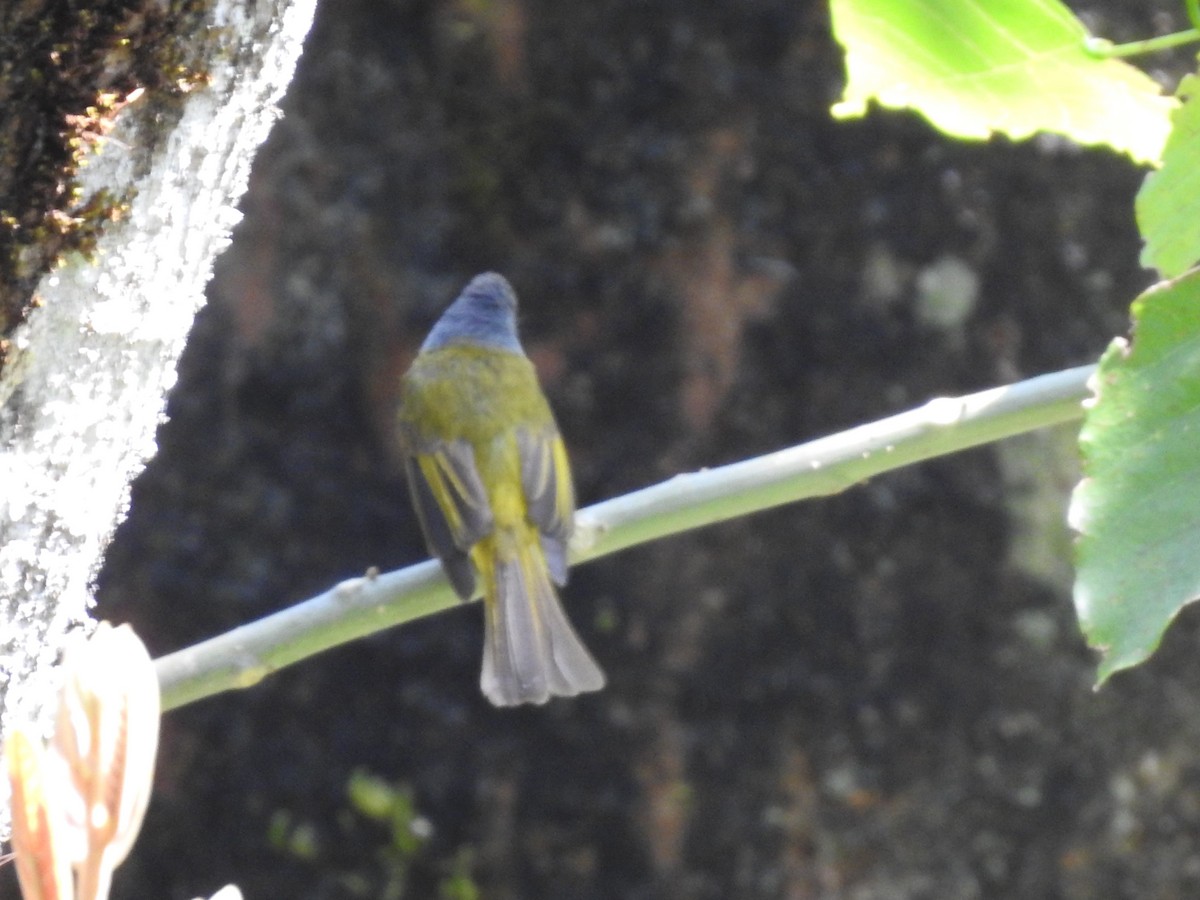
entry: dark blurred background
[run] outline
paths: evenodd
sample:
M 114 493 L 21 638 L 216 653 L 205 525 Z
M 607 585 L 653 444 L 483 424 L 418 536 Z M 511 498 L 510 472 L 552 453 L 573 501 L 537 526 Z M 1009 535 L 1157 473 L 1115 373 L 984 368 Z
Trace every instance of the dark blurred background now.
M 950 395 L 1091 361 L 1126 327 L 1128 302 L 1146 285 L 1130 203 L 1144 173 L 1119 156 L 1050 140 L 956 144 L 905 113 L 834 123 L 827 112 L 845 77 L 824 4 L 804 0 L 344 0 L 322 4 L 282 118 L 259 157 L 234 244 L 221 260 L 182 362 L 156 458 L 141 478 L 100 580 L 100 615 L 132 623 L 160 655 L 298 601 L 370 566 L 397 568 L 426 555 L 388 447 L 394 386 L 431 322 L 470 276 L 490 267 L 506 273 L 521 294 L 524 337 L 561 421 L 584 505 L 684 471 L 756 455 Z M 478 693 L 482 615 L 471 605 L 320 656 L 243 693 L 212 698 L 166 716 L 155 798 L 133 859 L 119 872 L 114 897 L 189 898 L 235 880 L 249 898 L 1175 898 L 1200 891 L 1200 619 L 1186 612 L 1151 663 L 1093 693 L 1094 664 L 1071 609 L 1064 514 L 1073 453 L 1068 435 L 1032 437 L 903 470 L 827 500 L 805 503 L 635 549 L 573 571 L 565 604 L 611 679 L 604 693 L 519 711 L 493 711 Z M 1119 41 L 1184 27 L 1181 4 L 1111 2 L 1083 8 L 1096 31 Z M 1188 66 L 1187 54 L 1155 60 L 1168 84 Z

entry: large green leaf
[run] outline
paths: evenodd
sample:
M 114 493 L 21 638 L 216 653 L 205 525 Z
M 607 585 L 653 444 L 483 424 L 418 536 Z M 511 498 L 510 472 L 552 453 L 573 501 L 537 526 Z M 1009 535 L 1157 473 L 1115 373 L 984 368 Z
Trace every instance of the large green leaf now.
M 848 81 L 842 100 L 832 110 L 837 117 L 861 116 L 872 99 L 885 107 L 916 109 L 938 128 L 957 137 L 983 139 L 997 131 L 1020 140 L 1040 131 L 1059 133 L 1083 145 L 1106 144 L 1144 163 L 1157 163 L 1170 128 L 1170 114 L 1175 105 L 1146 74 L 1118 59 L 1097 59 L 1085 52 L 1086 28 L 1057 0 L 832 0 L 834 34 L 846 49 Z
M 1080 434 L 1085 476 L 1073 495 L 1070 518 L 1079 533 L 1075 602 L 1081 624 L 1089 642 L 1103 652 L 1099 679 L 1144 660 L 1156 649 L 1164 630 L 1182 606 L 1200 596 L 1200 272 L 1192 272 L 1176 280 L 1154 286 L 1134 302 L 1135 335 L 1132 347 L 1117 339 L 1104 355 L 1095 379 L 1097 396 Z
M 1173 115 L 1173 129 L 1165 147 L 1162 170 L 1148 174 L 1138 195 L 1136 206 L 1138 223 L 1146 243 L 1142 255 L 1142 264 L 1158 268 L 1166 277 L 1177 276 L 1200 261 L 1200 97 L 1200 79 L 1190 74 L 1181 82 L 1178 92 L 1184 103 Z

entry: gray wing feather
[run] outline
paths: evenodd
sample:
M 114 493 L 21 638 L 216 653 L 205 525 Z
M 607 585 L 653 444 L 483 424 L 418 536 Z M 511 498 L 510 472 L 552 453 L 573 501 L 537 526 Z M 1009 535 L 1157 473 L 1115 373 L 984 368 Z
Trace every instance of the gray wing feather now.
M 422 470 L 418 456 L 409 455 L 404 462 L 414 503 L 429 551 L 440 559 L 457 594 L 464 600 L 470 600 L 475 594 L 476 576 L 469 555 L 470 548 L 492 530 L 493 520 L 485 491 L 474 462 L 473 452 L 468 442 L 457 440 L 450 442 L 441 442 L 420 450 L 420 455 L 434 460 L 435 464 L 446 470 L 443 475 L 444 494 L 454 506 L 455 514 L 462 525 L 456 530 L 439 504 L 437 494 Z
M 521 463 L 521 477 L 530 521 L 536 525 L 543 534 L 562 539 L 568 538 L 573 528 L 574 499 L 570 471 L 561 471 L 555 459 L 554 444 L 559 438 L 555 430 L 522 428 L 517 431 L 518 452 Z M 569 515 L 563 515 L 564 509 Z

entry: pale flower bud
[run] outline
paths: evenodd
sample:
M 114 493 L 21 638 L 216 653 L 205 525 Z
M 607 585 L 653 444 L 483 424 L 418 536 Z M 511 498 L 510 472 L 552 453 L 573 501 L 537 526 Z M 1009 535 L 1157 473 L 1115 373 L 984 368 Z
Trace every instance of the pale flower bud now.
M 74 894 L 68 856 L 63 847 L 63 819 L 60 806 L 48 780 L 47 752 L 41 744 L 19 728 L 11 732 L 5 742 L 4 753 L 11 788 L 12 848 L 22 895 L 27 900 L 71 900 Z

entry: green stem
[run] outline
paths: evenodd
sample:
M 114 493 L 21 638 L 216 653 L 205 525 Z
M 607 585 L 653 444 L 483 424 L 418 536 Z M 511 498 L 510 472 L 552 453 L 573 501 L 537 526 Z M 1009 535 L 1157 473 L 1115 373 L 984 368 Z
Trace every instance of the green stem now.
M 1102 59 L 1127 57 L 1172 49 L 1176 47 L 1200 41 L 1200 23 L 1194 28 L 1161 36 L 1120 44 L 1115 44 L 1103 38 L 1088 37 L 1085 41 L 1085 50 L 1091 56 Z M 1187 0 L 1188 4 L 1189 16 L 1200 18 L 1200 0 Z
M 890 470 L 1048 426 L 1080 420 L 1089 391 L 1087 381 L 1096 368 L 1089 365 L 962 397 L 935 399 L 918 408 L 844 432 L 745 461 L 686 474 L 579 511 L 571 547 L 571 562 L 580 563 L 638 544 L 802 499 L 836 494 Z M 165 711 L 223 691 L 249 687 L 275 671 L 321 651 L 383 629 L 459 605 L 438 563 L 429 561 L 397 571 L 347 580 L 317 597 L 155 661 Z
M 1188 17 L 1192 24 L 1193 28 L 1200 29 L 1200 0 L 1186 0 L 1185 5 L 1187 11 Z

